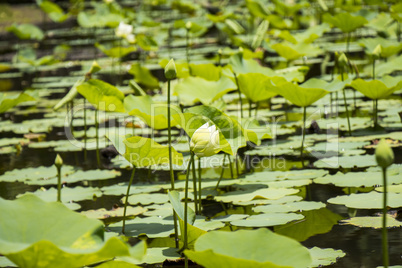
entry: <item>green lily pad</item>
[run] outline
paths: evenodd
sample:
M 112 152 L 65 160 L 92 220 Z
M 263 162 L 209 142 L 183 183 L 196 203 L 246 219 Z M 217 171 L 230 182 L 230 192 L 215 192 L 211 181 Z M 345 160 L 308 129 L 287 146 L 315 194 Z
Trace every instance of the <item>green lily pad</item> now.
M 377 164 L 373 155 L 360 155 L 358 156 L 345 156 L 339 157 L 337 156 L 328 158 L 324 158 L 315 162 L 314 163 L 313 165 L 318 168 L 328 168 L 332 169 L 343 168 L 366 167 L 372 166 L 376 166 Z
M 320 209 L 325 207 L 325 204 L 321 202 L 305 201 L 302 201 L 298 202 L 294 202 L 285 204 L 277 205 L 272 205 L 258 206 L 251 209 L 255 212 L 260 213 L 258 212 L 265 213 L 282 213 L 304 211 L 308 211 L 313 210 Z
M 113 237 L 104 242 L 103 223 L 71 211 L 61 204 L 57 202 L 52 202 L 48 203 L 32 195 L 27 195 L 14 201 L 5 200 L 0 198 L 0 209 L 3 216 L 1 222 L 2 222 L 0 246 L 0 253 L 19 266 L 24 267 L 80 267 L 110 259 L 117 256 L 130 256 L 129 248 L 127 244 L 117 238 Z M 23 220 L 17 220 L 18 216 L 23 217 Z M 29 228 L 30 232 L 26 232 Z
M 38 167 L 34 168 L 16 169 L 9 171 L 5 172 L 4 174 L 0 176 L 0 181 L 11 182 L 18 181 L 23 182 L 32 181 L 45 180 L 49 179 L 56 178 L 57 174 L 57 169 L 54 165 L 49 167 Z M 73 173 L 74 171 L 72 166 L 64 165 L 61 170 L 62 176 L 66 176 Z
M 92 200 L 103 195 L 99 188 L 85 187 L 78 186 L 78 187 L 71 188 L 67 187 L 63 187 L 61 191 L 61 199 L 63 203 L 67 204 L 73 202 L 85 200 Z M 57 200 L 57 188 L 51 188 L 47 190 L 42 188 L 36 191 L 31 193 L 27 193 L 16 196 L 18 197 L 26 195 L 31 195 L 31 194 L 35 195 L 45 201 L 49 202 Z
M 123 217 L 123 213 L 124 209 L 123 207 L 119 207 L 119 208 L 111 210 L 107 210 L 103 208 L 95 210 L 82 211 L 81 213 L 89 218 L 99 219 L 103 219 L 117 217 Z M 130 206 L 127 206 L 126 216 L 135 216 L 140 215 L 147 211 L 147 209 L 139 206 L 134 207 Z
M 398 194 L 402 193 L 402 184 L 398 184 L 400 185 L 388 185 L 387 188 L 387 192 L 396 193 L 400 193 Z M 374 189 L 377 191 L 382 192 L 384 191 L 384 188 L 383 187 L 379 187 Z
M 378 171 L 374 172 L 351 172 L 344 174 L 340 172 L 336 173 L 335 175 L 318 178 L 314 180 L 315 183 L 324 184 L 333 184 L 339 187 L 371 187 L 383 184 L 382 173 L 383 172 Z M 402 183 L 402 176 L 397 172 L 388 172 L 387 183 L 388 185 Z
M 173 233 L 174 233 L 174 228 L 173 221 L 170 219 L 160 218 L 162 217 L 147 217 L 143 218 L 137 217 L 132 220 L 126 220 L 125 235 L 129 236 L 134 237 L 145 234 L 149 238 L 166 237 Z M 115 232 L 121 232 L 122 222 L 117 222 L 119 223 L 114 223 L 108 226 L 108 230 Z
M 350 194 L 352 195 L 339 196 L 332 198 L 328 199 L 328 202 L 332 204 L 345 205 L 346 207 L 360 209 L 383 209 L 383 194 L 374 191 L 369 193 Z M 387 198 L 387 206 L 393 208 L 402 207 L 402 195 L 395 193 L 388 193 Z
M 227 93 L 237 88 L 235 84 L 228 78 L 224 77 L 217 81 L 209 81 L 204 79 L 200 77 L 186 77 L 174 87 L 174 93 L 180 97 L 180 101 L 185 104 L 193 104 L 199 101 L 205 105 L 209 105 L 216 100 L 220 98 Z
M 382 216 L 377 216 L 369 217 L 371 216 L 368 216 L 364 217 L 355 217 L 341 221 L 341 225 L 342 224 L 352 225 L 360 227 L 369 228 L 381 229 L 383 226 L 382 220 L 383 220 Z M 401 222 L 390 216 L 387 216 L 387 228 L 401 227 L 402 226 L 402 222 Z
M 216 217 L 210 220 L 212 220 L 212 221 L 229 222 L 239 220 L 245 219 L 246 218 L 250 216 L 247 214 L 228 214 L 230 215 L 225 215 Z
M 301 221 L 287 224 L 283 226 L 279 226 L 274 228 L 275 232 L 295 239 L 298 241 L 304 241 L 310 237 L 319 234 L 323 234 L 329 232 L 335 224 L 337 224 L 339 220 L 344 219 L 339 215 L 334 213 L 326 208 L 322 208 L 317 210 L 304 211 L 301 213 L 305 218 Z
M 120 184 L 116 184 L 109 186 L 102 187 L 101 189 L 104 195 L 125 195 L 127 191 L 127 183 L 118 183 Z M 157 192 L 161 190 L 163 188 L 159 185 L 140 185 L 132 184 L 130 191 L 131 194 L 141 194 L 146 193 Z
M 288 61 L 292 61 L 304 56 L 309 56 L 314 57 L 320 54 L 322 54 L 323 51 L 318 47 L 314 45 L 305 43 L 292 44 L 290 43 L 278 43 L 271 46 L 271 48 L 277 52 L 280 56 L 284 58 Z
M 308 266 L 312 261 L 308 250 L 294 240 L 278 235 L 267 229 L 259 229 L 255 230 L 241 230 L 234 232 L 227 232 L 213 231 L 206 234 L 199 238 L 195 244 L 195 251 L 186 250 L 184 253 L 190 259 L 207 268 L 212 267 L 269 267 L 273 268 L 286 267 L 292 267 L 299 268 Z M 291 255 L 287 254 L 292 251 Z
M 341 250 L 337 250 L 330 248 L 322 248 L 314 247 L 310 249 L 309 250 L 310 254 L 313 260 L 312 264 L 308 267 L 318 267 L 327 266 L 336 263 L 338 259 L 343 257 L 347 254 Z
M 224 193 L 223 195 L 217 196 L 215 198 L 216 201 L 229 202 L 246 202 L 251 201 L 257 199 L 279 199 L 285 196 L 295 194 L 300 190 L 293 189 L 281 188 L 274 189 L 276 188 L 268 189 L 262 189 L 251 191 L 253 190 L 245 191 L 237 191 Z
M 63 9 L 58 5 L 57 4 L 50 1 L 44 0 L 43 1 L 39 1 L 39 7 L 46 13 L 47 13 L 50 19 L 55 22 L 62 22 L 66 20 L 69 16 L 69 14 L 64 13 Z
M 128 203 L 133 205 L 142 204 L 140 205 L 158 204 L 162 204 L 166 203 L 169 199 L 167 195 L 165 194 L 154 193 L 150 194 L 140 194 L 130 195 L 128 199 Z M 125 200 L 125 196 L 123 199 L 122 197 L 122 202 L 126 201 Z
M 245 219 L 238 220 L 232 221 L 229 223 L 232 225 L 240 227 L 265 227 L 281 225 L 294 221 L 303 219 L 304 217 L 303 215 L 294 213 L 272 213 L 268 214 L 265 214 L 253 215 Z

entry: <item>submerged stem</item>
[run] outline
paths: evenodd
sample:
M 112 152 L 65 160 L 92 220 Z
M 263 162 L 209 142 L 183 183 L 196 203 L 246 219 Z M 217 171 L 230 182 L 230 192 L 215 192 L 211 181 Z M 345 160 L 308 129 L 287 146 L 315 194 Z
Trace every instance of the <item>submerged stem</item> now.
M 386 220 L 387 214 L 387 181 L 386 168 L 382 168 L 383 178 L 383 185 L 384 189 L 383 192 L 383 206 L 382 233 L 382 242 L 383 260 L 383 264 L 384 268 L 388 268 L 389 263 L 388 248 L 387 227 L 387 218 Z
M 135 174 L 135 170 L 136 170 L 134 165 L 133 164 L 133 168 L 130 179 L 127 189 L 125 201 L 124 206 L 123 219 L 122 232 L 124 235 L 125 231 L 125 228 L 126 212 L 128 201 L 128 199 L 132 182 Z
M 198 161 L 198 180 L 199 178 L 198 192 L 199 210 L 198 208 L 200 215 L 202 211 L 202 195 L 201 178 L 201 158 L 199 158 Z
M 224 172 L 224 168 L 226 157 L 228 155 L 224 154 L 223 162 L 222 164 L 222 168 L 221 172 L 220 177 L 215 188 L 215 190 L 217 190 L 219 186 L 220 182 L 223 177 Z

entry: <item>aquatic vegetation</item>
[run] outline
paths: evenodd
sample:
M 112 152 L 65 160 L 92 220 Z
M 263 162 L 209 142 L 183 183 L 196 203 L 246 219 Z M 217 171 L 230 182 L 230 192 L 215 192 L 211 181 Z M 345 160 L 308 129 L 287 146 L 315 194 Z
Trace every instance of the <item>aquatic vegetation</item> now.
M 319 1 L 315 3 L 248 0 L 193 2 L 187 0 L 123 1 L 59 1 L 39 0 L 27 9 L 16 3 L 2 5 L 0 59 L 0 267 L 140 267 L 144 266 L 261 267 L 352 267 L 361 262 L 390 268 L 400 260 L 397 234 L 402 227 L 400 216 L 402 187 L 401 166 L 402 131 L 400 41 L 401 5 L 395 2 Z

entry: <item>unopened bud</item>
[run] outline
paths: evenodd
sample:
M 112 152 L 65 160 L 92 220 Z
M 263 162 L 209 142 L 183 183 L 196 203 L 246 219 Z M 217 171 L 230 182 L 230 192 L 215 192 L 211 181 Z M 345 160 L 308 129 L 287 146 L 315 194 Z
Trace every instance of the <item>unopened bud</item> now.
M 93 74 L 101 70 L 101 68 L 98 64 L 97 61 L 93 61 L 92 65 L 89 71 L 90 74 Z
M 63 166 L 63 161 L 59 154 L 57 154 L 55 161 L 55 163 L 54 163 L 57 168 L 61 168 L 62 164 Z
M 380 167 L 385 168 L 389 167 L 394 161 L 394 155 L 393 151 L 386 141 L 383 139 L 382 138 L 380 142 L 379 142 L 375 151 L 375 156 L 377 163 Z
M 378 59 L 381 55 L 382 51 L 382 46 L 379 44 L 378 44 L 373 51 L 373 56 L 377 57 Z
M 176 78 L 177 76 L 177 72 L 175 64 L 173 59 L 171 59 L 165 67 L 165 75 L 166 79 L 171 80 Z

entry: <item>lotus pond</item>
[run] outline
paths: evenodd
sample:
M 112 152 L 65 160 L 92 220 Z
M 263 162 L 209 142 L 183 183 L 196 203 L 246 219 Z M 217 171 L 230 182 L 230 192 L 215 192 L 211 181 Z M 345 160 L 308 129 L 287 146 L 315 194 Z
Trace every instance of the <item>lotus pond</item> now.
M 62 1 L 37 0 L 36 3 L 0 4 L 0 267 L 297 267 L 402 267 L 402 56 L 401 29 L 402 3 L 396 0 L 274 1 L 255 0 L 229 1 L 146 0 Z

